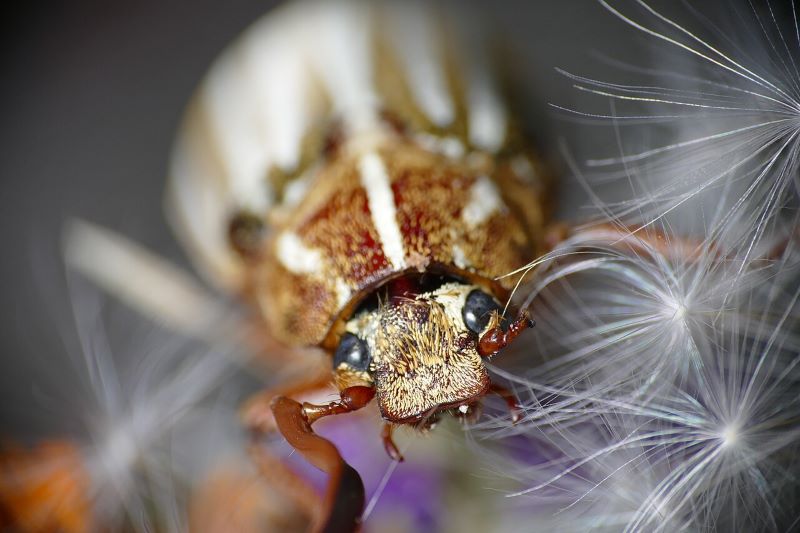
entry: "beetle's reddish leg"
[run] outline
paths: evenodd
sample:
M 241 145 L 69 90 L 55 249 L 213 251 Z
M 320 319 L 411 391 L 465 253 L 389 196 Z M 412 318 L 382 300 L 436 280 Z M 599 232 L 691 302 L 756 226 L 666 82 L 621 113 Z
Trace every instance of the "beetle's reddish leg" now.
M 290 396 L 295 397 L 302 396 L 323 390 L 331 385 L 331 374 L 328 365 L 321 367 L 316 375 L 308 379 L 269 389 L 255 394 L 249 398 L 240 409 L 240 417 L 243 423 L 250 431 L 262 434 L 276 430 L 271 404 L 274 398 L 281 396 Z
M 360 409 L 367 405 L 373 398 L 375 394 L 375 388 L 366 386 L 352 386 L 341 391 L 340 396 L 340 400 L 321 405 L 306 402 L 302 405 L 304 415 L 310 425 L 322 417 L 334 415 L 343 414 Z
M 548 250 L 552 250 L 571 235 L 570 227 L 566 224 L 561 222 L 556 222 L 551 224 L 545 229 L 544 235 L 544 243 Z
M 496 394 L 502 398 L 506 403 L 510 412 L 512 423 L 515 424 L 522 418 L 522 410 L 515 395 L 507 388 L 496 384 L 491 384 L 489 390 L 492 393 Z
M 384 447 L 385 450 L 391 459 L 398 462 L 404 461 L 404 458 L 398 449 L 393 440 L 392 436 L 394 425 L 387 422 L 383 426 L 381 436 Z
M 305 459 L 329 475 L 324 505 L 315 524 L 314 530 L 324 532 L 340 532 L 357 531 L 365 499 L 363 482 L 357 472 L 344 461 L 336 447 L 332 443 L 313 432 L 307 413 L 307 406 L 285 397 L 276 397 L 271 404 L 279 431 L 291 446 L 303 455 Z
M 483 357 L 487 357 L 495 354 L 509 344 L 526 329 L 533 327 L 536 324 L 530 319 L 526 313 L 522 313 L 514 322 L 510 324 L 507 331 L 503 331 L 497 314 L 493 316 L 489 328 L 480 339 L 478 345 L 478 353 Z
M 721 260 L 727 258 L 713 242 L 709 243 L 696 238 L 668 235 L 662 231 L 650 228 L 636 232 L 623 226 L 607 223 L 600 223 L 578 231 L 569 231 L 565 225 L 558 223 L 551 226 L 547 232 L 547 244 L 552 249 L 560 242 L 573 235 L 584 234 L 611 245 L 623 244 L 641 249 L 648 247 L 668 258 L 694 262 L 698 260 L 704 255 Z M 779 259 L 791 243 L 800 238 L 800 234 L 796 232 L 778 241 L 768 252 L 755 259 L 770 261 Z
M 505 335 L 505 339 L 506 345 L 512 342 L 523 332 L 527 329 L 535 327 L 535 323 L 524 311 L 515 321 L 511 323 Z
M 265 448 L 255 443 L 250 448 L 250 455 L 264 476 L 273 483 L 279 484 L 284 491 L 307 510 L 319 526 L 313 529 L 323 531 L 352 531 L 355 526 L 346 524 L 359 517 L 361 506 L 351 518 L 335 518 L 330 513 L 341 499 L 352 498 L 351 492 L 361 490 L 363 500 L 363 488 L 357 489 L 361 482 L 357 473 L 342 460 L 333 444 L 313 433 L 309 426 L 315 421 L 324 416 L 349 412 L 365 406 L 374 397 L 374 389 L 367 387 L 352 387 L 342 391 L 340 400 L 326 405 L 304 404 L 288 399 L 283 395 L 304 395 L 324 389 L 330 385 L 330 371 L 326 366 L 316 377 L 258 393 L 249 399 L 241 410 L 241 416 L 245 425 L 256 435 L 278 429 L 290 444 L 303 454 L 311 463 L 331 475 L 325 502 L 335 502 L 324 506 L 329 512 L 321 514 L 319 498 L 307 489 L 304 481 Z M 307 456 L 303 449 L 297 443 L 318 443 L 320 440 L 328 446 L 314 444 L 313 449 L 328 449 L 328 462 L 335 465 L 330 454 L 334 453 L 343 466 L 334 468 L 330 465 L 324 468 Z M 283 421 L 279 419 L 279 413 L 287 411 L 277 407 L 286 404 L 299 406 L 304 425 L 298 426 L 290 415 L 285 415 Z M 341 494 L 331 494 L 330 490 L 343 490 Z M 331 522 L 331 530 L 322 526 Z M 335 481 L 336 476 L 343 477 L 339 482 Z
M 547 243 L 552 249 L 562 241 L 574 235 L 583 234 L 593 237 L 600 241 L 604 241 L 611 245 L 617 244 L 630 246 L 641 249 L 649 248 L 666 257 L 692 261 L 699 259 L 701 255 L 709 253 L 719 257 L 719 252 L 713 243 L 709 244 L 696 238 L 668 235 L 661 231 L 651 228 L 643 229 L 636 231 L 623 226 L 610 223 L 600 223 L 583 229 L 570 231 L 562 224 L 555 224 L 546 232 L 549 236 Z
M 800 229 L 797 229 L 790 235 L 782 239 L 770 249 L 763 259 L 774 261 L 780 259 L 785 254 L 787 250 L 794 242 L 796 246 L 800 244 Z

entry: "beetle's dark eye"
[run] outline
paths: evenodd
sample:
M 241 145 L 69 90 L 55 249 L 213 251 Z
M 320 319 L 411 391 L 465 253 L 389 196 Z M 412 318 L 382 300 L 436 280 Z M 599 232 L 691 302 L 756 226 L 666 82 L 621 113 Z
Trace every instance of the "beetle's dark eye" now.
M 488 325 L 492 311 L 500 311 L 500 306 L 491 296 L 480 290 L 476 289 L 469 293 L 466 299 L 462 314 L 465 325 L 472 331 L 478 334 L 482 333 Z
M 354 369 L 360 371 L 366 371 L 370 363 L 370 356 L 368 348 L 365 342 L 351 333 L 345 333 L 342 338 L 334 356 L 333 367 L 338 368 L 341 363 L 345 363 Z

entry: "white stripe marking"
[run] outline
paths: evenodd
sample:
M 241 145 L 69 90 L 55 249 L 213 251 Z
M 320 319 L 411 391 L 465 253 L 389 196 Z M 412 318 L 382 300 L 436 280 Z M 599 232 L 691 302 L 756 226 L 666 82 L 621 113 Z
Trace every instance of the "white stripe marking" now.
M 337 300 L 337 308 L 342 309 L 346 306 L 349 301 L 352 294 L 352 291 L 345 281 L 340 277 L 336 277 L 335 284 L 335 292 Z
M 452 246 L 452 255 L 454 264 L 459 268 L 465 269 L 471 266 L 468 261 L 466 255 L 463 250 L 458 244 Z
M 480 24 L 481 18 L 464 16 L 458 18 L 456 29 L 459 41 L 462 46 L 459 56 L 466 86 L 468 134 L 470 143 L 477 148 L 493 153 L 502 147 L 506 136 L 507 122 L 506 112 L 494 81 L 490 66 L 491 62 L 486 45 L 485 27 Z
M 377 112 L 380 106 L 380 99 L 374 83 L 372 66 L 373 62 L 371 39 L 374 28 L 369 4 L 358 2 L 326 2 L 315 2 L 308 27 L 307 42 L 314 43 L 311 56 L 317 73 L 325 85 L 336 112 L 343 118 L 350 135 L 378 129 L 379 119 Z
M 284 232 L 279 237 L 277 243 L 277 256 L 280 262 L 290 271 L 297 274 L 314 274 L 321 272 L 322 262 L 322 257 L 319 250 L 308 248 L 302 241 L 298 235 L 290 232 Z
M 484 77 L 477 77 L 471 81 L 468 94 L 469 106 L 469 132 L 470 142 L 477 147 L 493 153 L 497 151 L 502 145 L 506 135 L 506 120 L 505 111 L 489 81 Z
M 385 166 L 379 156 L 374 151 L 366 154 L 361 158 L 359 167 L 362 186 L 365 188 L 372 220 L 381 242 L 384 254 L 396 269 L 401 269 L 406 266 L 404 249 L 402 237 L 396 217 L 396 208 Z
M 247 81 L 253 85 L 252 101 L 248 102 L 249 114 L 258 121 L 268 141 L 258 145 L 260 149 L 270 154 L 270 161 L 288 172 L 295 170 L 300 158 L 302 138 L 310 123 L 313 115 L 319 113 L 320 102 L 316 101 L 312 90 L 313 80 L 305 61 L 302 48 L 295 43 L 302 38 L 297 28 L 300 21 L 297 13 L 288 11 L 279 19 L 262 19 L 258 26 L 247 33 L 241 41 L 241 53 L 238 62 L 246 72 Z
M 421 132 L 414 135 L 414 139 L 419 146 L 431 152 L 442 154 L 451 159 L 457 159 L 462 157 L 465 151 L 464 146 L 458 138 L 452 136 L 444 137 L 439 137 L 425 132 Z
M 425 114 L 436 126 L 443 127 L 449 126 L 455 118 L 455 110 L 446 79 L 443 54 L 438 41 L 436 25 L 430 9 L 421 3 L 411 2 L 402 4 L 396 2 L 388 4 L 392 22 L 389 27 L 391 42 L 400 58 L 407 73 L 409 86 L 417 103 Z
M 204 86 L 202 95 L 203 103 L 208 110 L 214 142 L 218 149 L 227 174 L 225 178 L 230 184 L 230 191 L 237 204 L 257 212 L 262 212 L 269 207 L 270 199 L 268 183 L 263 179 L 271 163 L 268 152 L 262 147 L 269 145 L 263 127 L 252 112 L 254 97 L 251 84 L 247 78 L 246 73 L 229 53 L 222 58 L 211 72 Z
M 468 204 L 464 208 L 462 212 L 462 218 L 468 228 L 473 229 L 484 222 L 495 212 L 504 209 L 505 206 L 495 185 L 488 177 L 482 176 L 475 181 L 470 190 L 470 199 Z

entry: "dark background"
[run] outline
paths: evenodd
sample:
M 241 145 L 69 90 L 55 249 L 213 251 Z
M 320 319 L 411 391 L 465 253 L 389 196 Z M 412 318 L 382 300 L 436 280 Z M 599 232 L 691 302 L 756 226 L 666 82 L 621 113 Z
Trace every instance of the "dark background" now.
M 72 1 L 15 13 L 6 18 L 0 88 L 0 255 L 0 411 L 2 435 L 20 438 L 62 427 L 42 416 L 42 390 L 58 382 L 68 389 L 72 373 L 62 372 L 71 329 L 69 301 L 58 244 L 65 219 L 78 216 L 111 228 L 176 261 L 185 263 L 161 212 L 161 195 L 171 142 L 185 103 L 214 57 L 233 38 L 276 2 L 238 0 L 229 2 L 194 0 L 131 2 Z M 592 0 L 493 2 L 485 17 L 516 47 L 520 73 L 534 84 L 530 99 L 544 111 L 548 102 L 577 106 L 582 95 L 570 88 L 571 82 L 553 71 L 556 66 L 586 75 L 601 75 L 607 68 L 593 52 L 635 61 L 646 53 L 638 35 Z M 537 127 L 539 136 L 553 142 L 562 137 L 575 145 L 608 142 L 595 131 L 564 120 L 552 120 Z M 562 217 L 580 196 L 575 185 L 564 180 Z

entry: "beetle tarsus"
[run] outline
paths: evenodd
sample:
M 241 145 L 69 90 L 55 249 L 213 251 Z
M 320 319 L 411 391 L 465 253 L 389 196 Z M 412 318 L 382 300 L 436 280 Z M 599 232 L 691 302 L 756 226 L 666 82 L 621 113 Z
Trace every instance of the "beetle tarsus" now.
M 512 424 L 516 424 L 522 419 L 522 408 L 519 403 L 516 396 L 507 388 L 493 383 L 490 387 L 489 391 L 501 397 L 507 404 L 511 417 Z
M 510 343 L 523 332 L 527 329 L 533 328 L 536 324 L 524 311 L 509 327 L 505 335 L 505 339 L 506 345 Z
M 393 441 L 392 435 L 394 427 L 393 424 L 388 423 L 384 423 L 381 434 L 383 444 L 385 450 L 391 459 L 398 462 L 403 462 L 404 458 Z
M 314 373 L 310 376 L 294 382 L 290 382 L 278 387 L 267 389 L 251 396 L 240 409 L 240 418 L 244 426 L 253 437 L 259 437 L 277 430 L 271 405 L 274 399 L 279 396 L 292 397 L 302 397 L 322 391 L 330 386 L 330 372 L 327 366 L 312 369 Z

